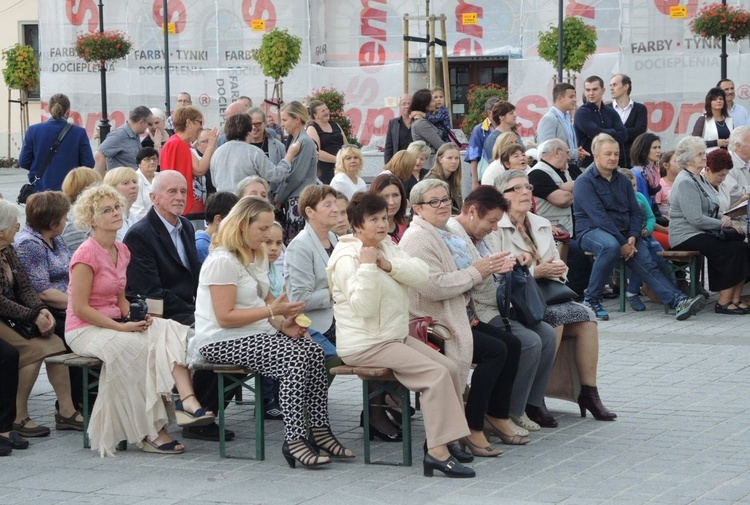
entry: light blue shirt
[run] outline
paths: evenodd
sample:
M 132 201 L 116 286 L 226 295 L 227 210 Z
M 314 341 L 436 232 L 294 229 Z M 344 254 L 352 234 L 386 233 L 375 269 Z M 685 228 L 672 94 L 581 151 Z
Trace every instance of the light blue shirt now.
M 182 228 L 182 222 L 178 217 L 177 225 L 174 226 L 162 217 L 158 211 L 156 214 L 164 224 L 175 246 L 181 261 L 186 268 L 190 268 L 185 247 L 180 233 Z
M 750 126 L 750 115 L 745 107 L 739 104 L 734 103 L 731 109 L 728 111 L 733 120 L 734 128 L 736 128 L 739 126 Z
M 564 114 L 554 106 L 550 108 L 561 118 L 563 123 L 566 127 L 568 136 L 568 142 L 569 148 L 573 150 L 577 150 L 577 143 L 575 134 L 572 125 L 572 121 L 570 113 L 568 112 Z

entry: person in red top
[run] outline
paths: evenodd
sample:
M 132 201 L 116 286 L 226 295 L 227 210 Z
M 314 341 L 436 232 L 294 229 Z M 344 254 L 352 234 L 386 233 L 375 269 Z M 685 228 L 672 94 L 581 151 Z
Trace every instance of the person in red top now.
M 215 150 L 219 131 L 215 128 L 210 131 L 207 145 L 201 159 L 191 150 L 190 146 L 198 137 L 203 128 L 204 120 L 203 115 L 200 110 L 192 106 L 179 107 L 173 114 L 175 135 L 171 137 L 163 144 L 160 161 L 162 170 L 175 170 L 181 173 L 189 183 L 184 214 L 188 219 L 202 221 L 205 206 L 205 186 L 199 179 L 208 172 L 211 158 Z

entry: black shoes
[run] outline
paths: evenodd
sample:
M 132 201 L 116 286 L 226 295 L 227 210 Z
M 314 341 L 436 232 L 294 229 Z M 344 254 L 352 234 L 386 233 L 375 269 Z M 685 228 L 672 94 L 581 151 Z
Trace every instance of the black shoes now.
M 28 440 L 26 440 L 18 433 L 14 431 L 10 431 L 7 437 L 0 435 L 0 456 L 7 456 L 11 454 L 13 449 L 22 450 L 28 448 L 29 444 Z
M 374 425 L 370 424 L 369 429 L 369 440 L 372 441 L 376 437 L 381 440 L 387 442 L 401 442 L 403 439 L 401 430 L 394 434 L 387 434 L 377 429 Z M 364 428 L 364 414 L 365 413 L 361 412 L 360 421 L 360 426 Z
M 304 467 L 313 468 L 327 464 L 331 461 L 327 456 L 321 456 L 309 443 L 305 438 L 291 442 L 284 441 L 282 448 L 282 454 L 291 468 L 295 468 L 298 460 Z
M 586 409 L 593 415 L 596 420 L 607 421 L 612 421 L 617 418 L 617 414 L 607 409 L 603 404 L 599 396 L 597 386 L 591 386 L 581 385 L 581 390 L 577 401 L 580 409 L 581 417 L 586 417 Z
M 453 442 L 446 445 L 450 453 L 458 462 L 463 463 L 469 463 L 474 461 L 474 456 L 470 452 L 463 450 L 457 442 Z M 423 446 L 424 455 L 427 455 L 428 449 L 426 439 Z
M 530 419 L 543 427 L 550 428 L 558 427 L 558 423 L 548 410 L 545 404 L 543 403 L 539 407 L 528 404 L 526 406 L 525 412 L 529 419 Z
M 437 470 L 441 472 L 446 476 L 452 478 L 472 478 L 476 476 L 475 471 L 459 462 L 452 456 L 442 462 L 429 454 L 424 455 L 423 469 L 425 478 L 434 476 L 434 470 Z
M 195 427 L 189 427 L 183 428 L 182 437 L 190 439 L 196 439 L 206 441 L 210 441 L 219 442 L 219 427 L 217 423 L 212 423 L 205 426 Z M 232 441 L 235 437 L 235 433 L 229 429 L 225 429 L 225 441 Z

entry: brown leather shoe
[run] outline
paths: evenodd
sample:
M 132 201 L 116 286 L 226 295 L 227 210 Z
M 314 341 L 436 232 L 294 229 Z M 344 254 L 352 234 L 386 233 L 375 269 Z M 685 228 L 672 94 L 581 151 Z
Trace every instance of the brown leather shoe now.
M 543 402 L 541 406 L 534 406 L 527 403 L 525 411 L 529 419 L 546 428 L 553 428 L 558 427 L 558 423 L 548 410 L 545 404 Z
M 14 431 L 18 432 L 21 436 L 29 438 L 32 437 L 44 437 L 50 435 L 50 428 L 43 426 L 27 427 L 26 424 L 32 420 L 28 416 L 19 423 L 13 423 L 12 428 Z

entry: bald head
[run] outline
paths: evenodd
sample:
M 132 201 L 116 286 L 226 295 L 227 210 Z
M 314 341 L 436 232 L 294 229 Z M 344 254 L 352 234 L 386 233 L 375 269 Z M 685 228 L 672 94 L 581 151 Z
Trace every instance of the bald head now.
M 247 105 L 242 101 L 236 101 L 231 104 L 227 107 L 225 111 L 224 118 L 227 119 L 235 115 L 239 114 L 246 113 L 248 109 Z

